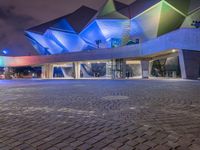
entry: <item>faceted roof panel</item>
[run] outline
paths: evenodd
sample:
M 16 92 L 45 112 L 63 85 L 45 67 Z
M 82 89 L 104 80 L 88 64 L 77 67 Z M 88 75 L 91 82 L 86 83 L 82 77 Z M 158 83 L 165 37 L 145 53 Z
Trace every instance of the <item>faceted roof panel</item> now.
M 114 0 L 115 7 L 117 11 L 120 10 L 124 9 L 125 8 L 129 6 L 125 4 L 118 1 Z
M 100 17 L 97 18 L 99 19 L 129 19 L 129 18 L 120 13 L 116 11 L 114 12 L 113 12 L 104 16 Z
M 90 24 L 79 34 L 81 38 L 85 40 L 86 42 L 92 44 L 90 45 L 96 46 L 96 41 L 99 40 L 104 41 L 106 40 L 102 33 L 102 32 L 98 25 L 96 21 L 94 21 Z
M 46 30 L 52 26 L 56 23 L 57 23 L 58 19 L 55 19 L 55 20 L 47 22 L 48 23 L 44 23 L 40 25 L 27 29 L 27 31 L 34 32 L 41 34 L 44 34 Z
M 60 47 L 55 41 L 48 37 L 49 36 L 39 34 L 32 32 L 25 32 L 30 36 L 28 37 L 34 40 L 45 49 L 51 54 L 57 54 L 63 52 L 63 48 Z
M 68 52 L 72 52 L 81 51 L 85 47 L 87 46 L 85 42 L 76 34 L 75 34 L 64 32 L 52 30 L 49 31 L 51 35 L 52 36 L 58 41 L 55 43 L 60 43 L 57 45 L 63 45 L 61 46 L 68 50 Z
M 51 29 L 63 31 L 71 33 L 75 33 L 74 29 L 72 27 L 67 21 L 66 19 L 61 19 L 49 28 L 51 28 Z
M 118 10 L 118 12 L 122 14 L 128 18 L 131 19 L 130 11 L 130 7 L 128 5 L 128 7 Z
M 164 2 L 163 1 L 162 6 L 160 20 L 158 32 L 158 36 L 162 35 L 171 31 L 178 29 L 182 24 L 185 18 L 183 15 L 178 12 L 172 7 L 171 7 L 167 4 Z
M 100 10 L 98 14 L 98 17 L 97 18 L 101 17 L 100 18 L 109 14 L 111 14 L 111 13 L 116 11 L 115 5 L 113 0 L 108 0 L 103 6 Z
M 78 33 L 82 31 L 85 26 L 89 23 L 92 18 L 96 15 L 97 11 L 88 7 L 84 6 L 82 6 L 74 12 L 70 14 L 48 22 L 37 26 L 29 29 L 27 29 L 27 31 L 34 32 L 36 32 L 40 34 L 44 34 L 46 30 L 52 28 L 60 30 L 65 30 L 69 32 L 74 32 L 76 31 Z
M 146 10 L 153 6 L 162 0 L 136 0 L 136 1 L 132 3 L 129 7 L 130 11 L 130 17 L 133 18 L 138 15 L 142 13 Z
M 77 10 L 71 14 L 66 16 L 65 17 L 69 23 L 74 29 L 77 33 L 80 33 L 85 27 L 92 19 L 97 13 L 97 11 L 88 7 L 84 6 L 81 7 Z
M 139 16 L 132 19 L 131 22 L 131 37 L 135 39 L 137 38 L 140 39 L 141 42 L 143 42 L 150 39 L 158 37 L 157 36 L 159 26 L 161 13 L 162 3 L 158 4 L 160 5 L 155 5 L 157 6 L 150 9 L 150 10 L 144 13 Z
M 100 10 L 98 14 L 97 19 L 127 19 L 129 18 L 125 16 L 116 10 L 121 9 L 128 6 L 124 4 L 116 1 L 110 0 L 108 0 L 103 6 Z
M 101 19 L 96 21 L 103 35 L 106 39 L 115 38 L 119 38 L 119 39 L 123 38 L 123 37 L 125 34 L 129 34 L 130 30 L 129 31 L 130 21 L 128 20 L 124 20 L 108 19 L 110 20 L 106 19 Z M 112 30 L 112 31 L 109 30 L 113 29 Z M 128 30 L 128 33 L 127 32 Z
M 189 8 L 189 12 L 192 12 L 199 8 L 200 8 L 200 0 L 191 0 L 191 2 Z
M 189 7 L 190 3 L 191 0 L 164 0 L 166 1 L 170 4 L 174 6 L 175 8 L 179 10 L 185 14 L 189 13 L 188 12 Z

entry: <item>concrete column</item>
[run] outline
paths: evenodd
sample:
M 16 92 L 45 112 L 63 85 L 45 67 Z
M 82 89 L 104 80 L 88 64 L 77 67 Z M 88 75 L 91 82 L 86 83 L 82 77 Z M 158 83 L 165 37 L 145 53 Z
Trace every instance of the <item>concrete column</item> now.
M 81 68 L 80 67 L 80 63 L 78 62 L 74 62 L 74 69 L 75 79 L 80 79 L 80 72 Z
M 141 65 L 142 75 L 143 80 L 145 78 L 149 78 L 149 61 L 141 61 Z
M 44 79 L 45 79 L 45 66 L 43 64 L 42 69 L 41 78 Z
M 111 80 L 112 76 L 112 64 L 109 60 L 107 63 L 106 61 L 106 78 L 110 78 Z
M 53 77 L 53 65 L 49 64 L 44 64 L 46 65 L 42 66 L 42 78 L 45 79 L 52 79 Z
M 112 79 L 116 79 L 116 60 L 113 59 L 111 62 L 112 67 L 111 65 L 111 71 Z
M 122 68 L 122 76 L 121 77 L 125 79 L 126 77 L 126 70 L 127 72 L 126 65 L 126 60 L 123 59 L 121 63 L 121 68 L 122 66 L 121 70 Z
M 181 71 L 183 80 L 184 79 L 193 79 L 195 80 L 199 78 L 200 76 L 200 51 L 186 50 L 179 50 L 179 56 Z
M 181 74 L 182 79 L 186 79 L 187 78 L 186 75 L 185 65 L 184 61 L 183 50 L 180 49 L 178 53 L 179 53 L 179 62 L 180 66 Z

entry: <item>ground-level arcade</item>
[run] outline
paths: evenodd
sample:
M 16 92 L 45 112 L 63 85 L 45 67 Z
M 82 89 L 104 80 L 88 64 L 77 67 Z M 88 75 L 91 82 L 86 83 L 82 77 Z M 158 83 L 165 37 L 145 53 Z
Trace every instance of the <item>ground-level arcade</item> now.
M 190 52 L 186 50 L 181 50 L 173 49 L 166 52 L 142 58 L 133 58 L 100 60 L 90 60 L 71 62 L 50 63 L 48 64 L 42 65 L 42 78 L 45 79 L 125 79 L 146 78 L 162 78 L 197 79 L 200 77 L 200 63 L 199 59 L 200 53 L 196 51 Z M 197 58 L 190 62 L 188 56 L 192 57 Z M 189 67 L 187 63 L 193 63 Z

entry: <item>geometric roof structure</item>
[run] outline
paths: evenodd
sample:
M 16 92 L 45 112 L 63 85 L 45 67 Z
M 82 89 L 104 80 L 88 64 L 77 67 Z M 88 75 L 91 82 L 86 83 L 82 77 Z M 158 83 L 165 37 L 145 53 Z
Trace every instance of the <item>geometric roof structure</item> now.
M 103 5 L 99 11 L 93 9 L 85 6 L 81 7 L 72 13 L 40 25 L 26 30 L 26 35 L 37 50 L 39 54 L 43 55 L 60 54 L 60 53 L 75 52 L 87 50 L 92 50 L 98 48 L 111 48 L 125 45 L 129 42 L 137 39 L 141 42 L 144 42 L 162 35 L 182 27 L 191 27 L 192 20 L 198 20 L 200 15 L 199 10 L 200 5 L 199 0 L 137 0 L 129 5 L 124 4 L 115 0 L 107 0 L 107 2 Z M 194 2 L 199 5 L 193 5 Z

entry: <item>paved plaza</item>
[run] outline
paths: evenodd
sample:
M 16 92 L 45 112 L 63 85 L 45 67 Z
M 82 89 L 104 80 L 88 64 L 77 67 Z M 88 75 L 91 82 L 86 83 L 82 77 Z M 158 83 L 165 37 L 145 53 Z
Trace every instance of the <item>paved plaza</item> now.
M 114 81 L 110 80 L 20 80 L 6 81 L 0 81 L 0 150 L 200 150 L 200 81 L 169 80 L 118 80 Z

